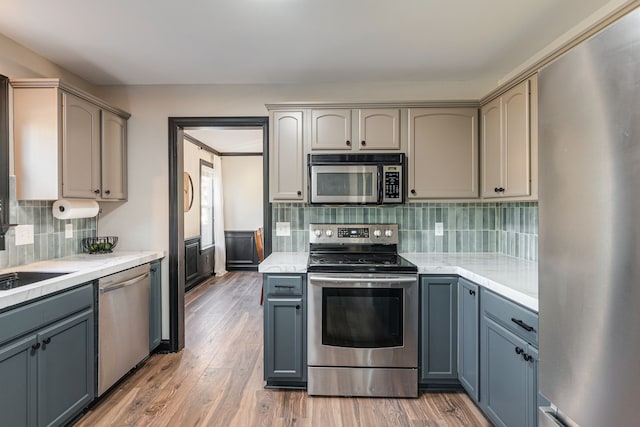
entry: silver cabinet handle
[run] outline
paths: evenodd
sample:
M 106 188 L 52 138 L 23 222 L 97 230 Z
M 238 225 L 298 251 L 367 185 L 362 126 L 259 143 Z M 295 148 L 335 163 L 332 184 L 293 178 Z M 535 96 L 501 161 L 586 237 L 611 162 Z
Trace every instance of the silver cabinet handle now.
M 146 272 L 145 273 L 132 279 L 122 282 L 100 288 L 100 293 L 105 293 L 121 288 L 125 287 L 130 286 L 143 280 L 148 277 L 150 273 Z

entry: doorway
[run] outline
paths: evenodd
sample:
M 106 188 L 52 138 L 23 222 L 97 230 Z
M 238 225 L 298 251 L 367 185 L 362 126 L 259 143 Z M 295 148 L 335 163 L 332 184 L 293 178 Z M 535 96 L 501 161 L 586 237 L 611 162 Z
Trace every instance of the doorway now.
M 224 128 L 257 128 L 262 129 L 263 198 L 264 249 L 265 257 L 271 253 L 272 244 L 271 239 L 271 207 L 268 194 L 269 183 L 268 176 L 268 160 L 269 156 L 268 147 L 268 117 L 169 117 L 169 124 L 169 278 L 169 339 L 167 351 L 176 352 L 184 347 L 185 338 L 184 315 L 184 292 L 185 280 L 184 245 L 185 230 L 184 225 L 184 175 L 184 147 L 185 131 L 219 127 Z

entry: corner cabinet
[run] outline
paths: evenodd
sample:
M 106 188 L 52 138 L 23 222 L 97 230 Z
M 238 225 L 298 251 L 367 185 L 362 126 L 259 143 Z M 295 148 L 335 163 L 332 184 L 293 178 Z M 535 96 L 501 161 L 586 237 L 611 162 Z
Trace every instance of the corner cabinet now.
M 505 427 L 514 426 L 533 427 L 537 426 L 537 416 L 538 382 L 537 378 L 538 366 L 537 336 L 538 318 L 537 314 L 483 288 L 481 299 L 481 388 L 480 405 L 485 413 L 495 425 Z
M 269 167 L 269 202 L 306 202 L 307 198 L 306 191 L 307 176 L 306 172 L 305 145 L 305 135 L 306 127 L 304 123 L 305 112 L 301 110 L 294 111 L 270 111 Z
M 474 401 L 478 402 L 479 398 L 479 307 L 480 294 L 478 285 L 463 278 L 459 278 L 458 283 L 458 333 L 457 337 L 458 347 L 458 378 L 461 384 L 468 394 L 472 397 Z
M 13 87 L 14 121 L 14 138 L 16 185 L 17 198 L 23 200 L 55 200 L 63 197 L 103 200 L 127 200 L 127 166 L 126 157 L 127 125 L 128 113 L 109 106 L 93 96 L 61 83 L 58 79 L 27 79 L 9 81 Z
M 481 194 L 484 199 L 499 198 L 537 199 L 537 76 L 533 77 L 519 84 L 482 107 L 481 111 L 482 129 L 481 143 L 482 151 L 482 171 Z
M 370 108 L 368 109 L 312 109 L 310 113 L 311 117 L 311 127 L 310 152 L 333 151 L 401 151 L 403 147 L 400 128 L 401 110 L 397 108 Z
M 0 411 L 3 425 L 20 426 L 54 426 L 63 425 L 77 415 L 93 400 L 96 384 L 94 332 L 94 285 L 87 284 L 75 289 L 0 313 L 0 384 Z
M 419 358 L 419 385 L 424 388 L 436 387 L 448 384 L 457 384 L 458 375 L 457 370 L 457 288 L 458 278 L 449 276 L 420 276 L 420 335 Z
M 264 290 L 265 294 L 264 309 L 264 379 L 268 387 L 306 387 L 307 379 L 306 334 L 306 275 L 296 274 L 264 274 Z
M 407 156 L 408 168 L 408 200 L 417 200 L 435 198 L 478 198 L 478 110 L 474 108 L 410 108 L 408 112 L 409 124 L 408 152 Z

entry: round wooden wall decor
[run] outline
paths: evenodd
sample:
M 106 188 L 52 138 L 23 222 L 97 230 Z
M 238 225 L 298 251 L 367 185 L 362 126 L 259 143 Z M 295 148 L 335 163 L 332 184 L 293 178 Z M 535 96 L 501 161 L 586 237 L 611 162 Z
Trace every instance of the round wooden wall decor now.
M 183 196 L 184 202 L 184 212 L 188 212 L 191 208 L 193 204 L 194 198 L 194 189 L 192 179 L 188 172 L 184 172 L 183 178 L 184 192 Z

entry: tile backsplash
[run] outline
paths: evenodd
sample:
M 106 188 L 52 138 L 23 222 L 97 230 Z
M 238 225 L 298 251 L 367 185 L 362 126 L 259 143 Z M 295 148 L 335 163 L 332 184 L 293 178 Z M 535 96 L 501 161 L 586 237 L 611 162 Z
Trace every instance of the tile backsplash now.
M 272 205 L 273 236 L 273 251 L 308 251 L 308 223 L 398 223 L 400 233 L 399 252 L 496 252 L 524 259 L 537 261 L 538 245 L 538 202 L 512 202 L 510 203 L 414 203 L 390 207 L 329 207 L 282 203 Z M 275 222 L 289 222 L 291 226 L 291 236 L 275 236 Z M 435 222 L 443 222 L 444 236 L 435 236 Z
M 5 236 L 5 250 L 0 252 L 0 269 L 81 253 L 82 249 L 81 243 L 83 238 L 96 236 L 96 218 L 91 218 L 68 220 L 59 220 L 53 217 L 52 211 L 53 201 L 15 201 L 15 176 L 10 176 L 10 223 L 24 225 L 28 224 L 33 225 L 34 233 L 34 244 L 15 246 L 15 228 L 11 227 Z M 65 238 L 65 224 L 73 224 L 73 238 Z

